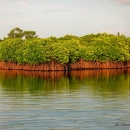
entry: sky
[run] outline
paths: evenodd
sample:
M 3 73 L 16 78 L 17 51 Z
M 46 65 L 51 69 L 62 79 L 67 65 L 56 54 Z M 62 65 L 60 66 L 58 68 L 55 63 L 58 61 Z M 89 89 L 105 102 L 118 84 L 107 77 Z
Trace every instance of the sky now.
M 18 27 L 23 30 L 30 31 L 30 30 L 35 31 L 38 36 L 44 38 L 52 36 L 59 37 L 67 35 L 67 34 L 79 36 L 82 36 L 93 33 L 93 34 L 106 32 L 107 33 L 115 34 L 115 35 L 119 32 L 129 37 L 130 37 L 130 0 L 0 0 L 0 39 L 2 39 L 7 36 L 11 29 Z

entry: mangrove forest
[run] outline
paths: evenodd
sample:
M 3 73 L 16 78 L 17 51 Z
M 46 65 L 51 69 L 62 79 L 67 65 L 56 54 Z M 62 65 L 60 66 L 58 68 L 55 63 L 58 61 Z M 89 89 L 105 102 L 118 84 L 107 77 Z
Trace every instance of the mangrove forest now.
M 0 40 L 0 69 L 22 69 L 29 70 L 29 68 L 29 67 L 33 67 L 30 70 L 60 70 L 79 69 L 104 68 L 112 68 L 110 67 L 110 63 L 112 67 L 115 63 L 116 64 L 113 68 L 123 68 L 123 66 L 129 67 L 130 55 L 130 37 L 126 37 L 125 35 L 120 35 L 119 33 L 116 35 L 104 33 L 92 34 L 87 35 L 80 37 L 72 35 L 68 35 L 61 37 L 58 38 L 54 37 L 44 38 L 40 38 L 37 36 L 35 31 L 24 31 L 19 28 L 13 28 L 15 29 L 11 30 L 7 37 L 6 37 L 2 40 Z M 108 67 L 103 67 L 104 65 L 101 66 L 101 64 L 104 64 Z M 89 66 L 91 67 L 86 67 Z M 52 68 L 53 65 L 53 69 Z

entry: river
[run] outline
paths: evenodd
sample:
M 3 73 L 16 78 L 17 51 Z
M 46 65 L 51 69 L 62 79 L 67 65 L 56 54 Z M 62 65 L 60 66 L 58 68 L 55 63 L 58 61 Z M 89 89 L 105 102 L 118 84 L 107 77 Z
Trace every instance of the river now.
M 130 130 L 130 70 L 114 69 L 112 70 L 93 70 L 73 71 L 69 72 L 59 71 L 54 72 L 30 71 L 16 71 L 0 70 L 0 130 L 125 130 Z

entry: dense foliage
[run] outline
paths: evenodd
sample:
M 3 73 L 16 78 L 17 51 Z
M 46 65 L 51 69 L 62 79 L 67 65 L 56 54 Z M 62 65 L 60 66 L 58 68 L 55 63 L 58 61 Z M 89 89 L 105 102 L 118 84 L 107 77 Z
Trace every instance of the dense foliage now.
M 127 37 L 123 35 L 117 35 L 117 36 L 110 34 L 103 33 L 87 35 L 82 37 L 79 37 L 71 35 L 67 35 L 63 37 L 58 38 L 54 37 L 46 38 L 40 38 L 34 37 L 35 33 L 31 30 L 29 33 L 25 31 L 26 40 L 21 38 L 22 34 L 21 35 L 22 30 L 17 30 L 17 31 L 21 31 L 20 32 L 20 34 L 16 34 L 16 31 L 15 29 L 15 35 L 18 35 L 18 37 L 12 37 L 14 36 L 14 31 L 10 32 L 13 34 L 8 35 L 11 37 L 5 38 L 7 39 L 1 41 L 0 44 L 0 61 L 11 61 L 19 63 L 37 64 L 47 62 L 52 60 L 50 59 L 54 59 L 56 60 L 62 64 L 66 63 L 70 63 L 78 61 L 79 59 L 83 59 L 87 61 L 93 61 L 97 60 L 102 62 L 103 61 L 126 61 L 130 60 L 130 38 Z
M 23 38 L 24 37 L 26 39 L 35 38 L 39 37 L 37 36 L 35 31 L 24 31 L 21 29 L 17 27 L 13 29 L 8 33 L 8 38 Z

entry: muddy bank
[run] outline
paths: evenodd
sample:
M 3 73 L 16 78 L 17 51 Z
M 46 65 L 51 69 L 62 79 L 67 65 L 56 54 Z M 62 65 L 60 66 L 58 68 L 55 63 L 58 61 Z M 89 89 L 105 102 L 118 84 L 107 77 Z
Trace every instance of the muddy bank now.
M 78 61 L 78 62 L 70 64 L 70 69 L 74 70 L 87 69 L 119 69 L 123 68 L 127 66 L 128 67 L 127 63 L 128 64 L 127 62 L 124 66 L 124 63 L 122 62 L 106 62 L 92 61 L 85 61 L 81 59 L 81 60 Z
M 43 71 L 41 70 L 45 71 L 44 70 L 48 71 L 52 71 L 57 70 L 58 71 L 67 69 L 66 68 L 66 66 L 61 65 L 61 64 L 54 60 L 53 60 L 50 62 L 39 64 L 30 65 L 28 64 L 18 64 L 14 62 L 0 62 L 0 69 L 9 70 L 20 70 L 35 71 Z
M 0 69 L 7 70 L 19 70 L 36 71 L 62 71 L 73 70 L 77 70 L 94 69 L 117 69 L 130 68 L 130 62 L 106 62 L 90 61 L 85 61 L 81 59 L 81 60 L 78 61 L 74 63 L 66 64 L 63 65 L 54 60 L 53 60 L 50 62 L 39 64 L 30 65 L 28 64 L 18 64 L 14 62 L 0 62 Z

